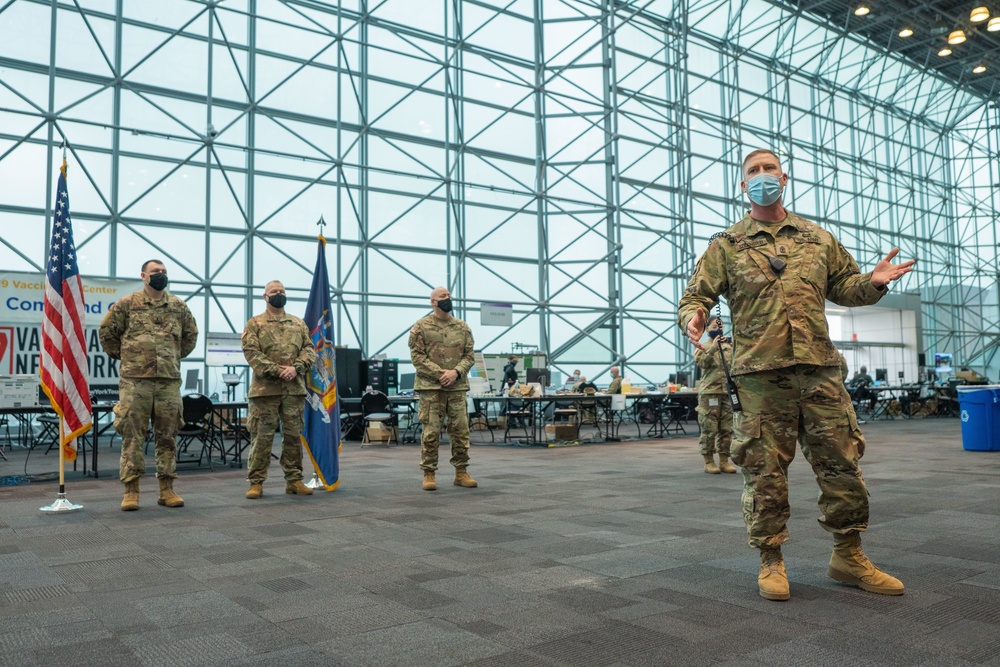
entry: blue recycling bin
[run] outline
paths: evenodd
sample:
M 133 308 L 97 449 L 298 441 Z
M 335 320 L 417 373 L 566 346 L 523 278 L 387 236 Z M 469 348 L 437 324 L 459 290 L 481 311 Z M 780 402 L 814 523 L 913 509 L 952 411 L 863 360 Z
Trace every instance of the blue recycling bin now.
M 962 428 L 963 449 L 971 451 L 1000 451 L 1000 385 L 981 385 L 977 386 L 957 386 Z

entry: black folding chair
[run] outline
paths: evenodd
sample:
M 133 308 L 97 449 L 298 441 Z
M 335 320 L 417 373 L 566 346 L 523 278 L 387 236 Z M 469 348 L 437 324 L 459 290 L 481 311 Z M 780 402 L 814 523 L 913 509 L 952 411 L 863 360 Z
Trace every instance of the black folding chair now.
M 866 404 L 869 412 L 873 410 L 875 403 L 872 399 L 877 399 L 877 394 L 868 389 L 868 380 L 862 380 L 848 391 L 856 413 L 859 414 L 866 411 Z
M 208 465 L 212 470 L 212 449 L 217 448 L 220 454 L 221 463 L 225 463 L 225 449 L 223 444 L 216 433 L 212 417 L 214 409 L 211 399 L 201 394 L 189 394 L 182 397 L 182 409 L 184 424 L 177 434 L 177 464 L 196 463 L 200 466 L 203 460 L 207 460 Z M 201 442 L 201 447 L 196 458 L 190 451 L 190 446 L 196 442 Z
M 531 421 L 533 416 L 532 411 L 526 401 L 519 399 L 509 399 L 507 403 L 506 422 L 504 434 L 504 442 L 510 441 L 510 433 L 513 428 L 522 430 L 525 442 L 530 440 L 529 431 L 529 427 L 533 428 Z
M 396 434 L 396 417 L 393 412 L 391 403 L 386 395 L 380 392 L 368 392 L 362 396 L 361 401 L 364 424 L 364 433 L 362 441 L 362 447 L 371 444 L 383 444 L 387 446 L 398 443 L 398 438 Z M 369 429 L 373 423 L 381 424 L 389 433 L 389 439 L 383 442 L 373 443 L 369 436 Z
M 486 412 L 480 402 L 470 397 L 471 398 L 467 398 L 468 408 L 468 420 L 471 431 L 477 425 L 484 425 L 485 428 L 478 428 L 475 430 L 488 430 L 491 437 L 491 442 L 495 442 L 495 437 Z
M 60 418 L 55 412 L 42 414 L 36 417 L 35 421 L 40 428 L 40 431 L 33 441 L 32 448 L 42 445 L 47 445 L 46 454 L 58 445 L 59 440 Z

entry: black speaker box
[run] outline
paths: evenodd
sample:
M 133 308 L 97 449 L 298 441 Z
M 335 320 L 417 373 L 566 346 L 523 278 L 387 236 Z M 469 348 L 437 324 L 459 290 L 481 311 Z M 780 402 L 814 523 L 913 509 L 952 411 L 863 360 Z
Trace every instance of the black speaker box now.
M 343 397 L 360 397 L 364 388 L 362 384 L 359 372 L 359 365 L 362 359 L 362 353 L 360 349 L 337 347 L 335 351 L 335 365 L 338 389 L 338 396 Z

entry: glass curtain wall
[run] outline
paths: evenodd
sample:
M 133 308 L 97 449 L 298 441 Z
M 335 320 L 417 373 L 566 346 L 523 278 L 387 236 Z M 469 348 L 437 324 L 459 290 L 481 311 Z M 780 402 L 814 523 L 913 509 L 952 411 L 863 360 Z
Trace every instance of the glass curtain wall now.
M 785 200 L 791 209 L 833 230 L 866 270 L 894 245 L 919 265 L 897 288 L 921 294 L 925 352 L 953 351 L 957 363 L 990 369 L 1000 330 L 997 287 L 998 109 L 855 38 L 763 0 L 426 0 L 224 0 L 218 3 L 187 0 L 11 0 L 0 7 L 0 261 L 5 270 L 43 272 L 60 142 L 68 141 L 71 198 L 81 270 L 85 275 L 133 277 L 151 256 L 167 261 L 174 291 L 188 300 L 203 331 L 241 331 L 246 318 L 259 310 L 262 284 L 277 277 L 289 288 L 291 313 L 303 310 L 316 253 L 317 221 L 325 221 L 337 343 L 406 360 L 410 324 L 428 311 L 429 291 L 442 284 L 452 288 L 459 316 L 471 322 L 479 348 L 495 353 L 538 347 L 561 373 L 580 367 L 589 378 L 607 382 L 607 367 L 624 359 L 633 381 L 652 384 L 691 366 L 691 349 L 674 325 L 679 297 L 708 237 L 739 219 L 747 206 L 738 189 L 741 156 L 754 147 L 773 147 L 793 179 Z M 481 303 L 513 304 L 512 326 L 482 326 L 478 320 Z

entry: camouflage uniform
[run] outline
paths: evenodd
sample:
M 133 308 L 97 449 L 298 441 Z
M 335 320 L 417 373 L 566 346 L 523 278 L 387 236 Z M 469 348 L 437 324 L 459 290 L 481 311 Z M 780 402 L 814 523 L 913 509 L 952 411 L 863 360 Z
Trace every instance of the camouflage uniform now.
M 736 415 L 732 460 L 744 469 L 743 507 L 751 547 L 776 547 L 787 540 L 786 522 L 788 515 L 787 468 L 794 455 L 797 437 L 820 485 L 820 523 L 828 531 L 839 534 L 865 530 L 868 522 L 868 495 L 858 462 L 866 446 L 841 378 L 839 354 L 830 339 L 824 311 L 825 299 L 846 307 L 875 304 L 888 290 L 871 285 L 871 273 L 861 274 L 854 259 L 828 231 L 791 213 L 779 223 L 761 223 L 748 216 L 727 230 L 727 237 L 714 240 L 699 260 L 679 307 L 679 323 L 683 328 L 699 310 L 708 312 L 721 294 L 727 297 L 733 318 L 734 356 L 732 370 L 744 410 Z M 777 276 L 767 257 L 779 257 L 788 264 Z
M 251 436 L 251 448 L 248 460 L 248 481 L 252 484 L 262 484 L 267 476 L 276 431 L 280 418 L 282 434 L 282 449 L 280 462 L 286 482 L 300 481 L 303 477 L 301 434 L 303 429 L 306 391 L 305 376 L 315 361 L 316 354 L 309 330 L 302 319 L 288 314 L 273 316 L 266 312 L 249 319 L 242 335 L 242 349 L 253 374 L 250 390 L 248 394 L 249 404 L 247 428 Z M 282 366 L 295 366 L 297 377 L 287 382 L 278 377 Z
M 620 394 L 621 392 L 622 379 L 620 375 L 619 377 L 613 378 L 607 389 L 605 393 L 610 394 Z
M 469 429 L 466 393 L 469 389 L 467 374 L 474 364 L 474 344 L 471 330 L 465 322 L 452 316 L 445 321 L 431 315 L 418 321 L 411 329 L 409 339 L 411 360 L 416 370 L 414 391 L 419 392 L 419 419 L 422 426 L 421 461 L 420 468 L 425 471 L 437 471 L 441 428 L 446 417 L 452 451 L 451 464 L 457 468 L 466 468 L 469 464 Z M 440 370 L 457 370 L 459 379 L 451 386 L 444 389 L 438 381 Z
M 119 477 L 124 484 L 140 478 L 145 472 L 143 448 L 151 418 L 155 440 L 156 475 L 160 479 L 176 479 L 176 435 L 183 422 L 180 388 L 180 361 L 194 350 L 198 336 L 197 325 L 186 303 L 168 292 L 158 301 L 151 299 L 143 289 L 125 297 L 113 304 L 100 325 L 99 336 L 102 347 L 109 357 L 120 360 L 119 402 L 114 409 L 116 431 L 123 437 Z
M 716 454 L 726 457 L 730 457 L 730 448 L 733 432 L 733 410 L 725 384 L 725 375 L 719 357 L 720 345 L 729 364 L 732 358 L 732 345 L 720 336 L 711 340 L 704 350 L 695 350 L 695 362 L 703 371 L 699 386 L 698 417 L 700 432 L 700 452 L 704 457 Z

